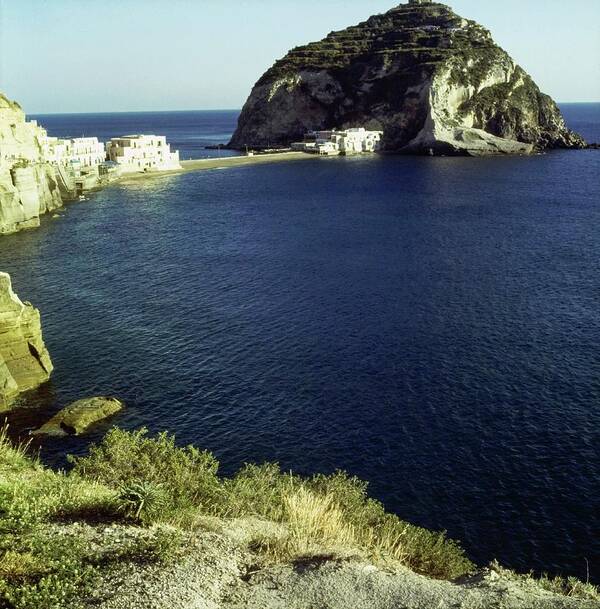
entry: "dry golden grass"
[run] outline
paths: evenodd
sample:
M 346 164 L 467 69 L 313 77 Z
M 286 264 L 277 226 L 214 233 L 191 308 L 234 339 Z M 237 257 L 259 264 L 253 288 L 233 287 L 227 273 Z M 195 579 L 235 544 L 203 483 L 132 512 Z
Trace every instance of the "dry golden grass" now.
M 360 541 L 363 546 L 369 549 L 375 559 L 383 560 L 391 559 L 405 564 L 408 562 L 409 554 L 404 541 L 405 535 L 408 533 L 410 525 L 406 524 L 403 528 L 388 526 L 382 526 L 377 530 L 371 527 L 366 527 L 362 532 Z
M 318 495 L 301 486 L 296 491 L 283 497 L 287 525 L 289 530 L 289 542 L 295 554 L 302 554 L 308 552 L 317 545 L 325 546 L 332 549 L 337 548 L 344 549 L 356 547 L 356 538 L 353 527 L 348 525 L 340 508 L 335 502 L 331 495 Z

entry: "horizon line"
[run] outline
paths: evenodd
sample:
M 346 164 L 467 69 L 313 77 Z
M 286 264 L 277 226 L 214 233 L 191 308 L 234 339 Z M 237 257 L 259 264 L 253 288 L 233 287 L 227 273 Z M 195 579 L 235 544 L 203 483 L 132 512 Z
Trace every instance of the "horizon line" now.
M 146 110 L 109 110 L 87 111 L 50 112 L 44 112 L 40 111 L 34 112 L 25 112 L 26 116 L 30 116 L 35 115 L 39 116 L 62 115 L 97 114 L 130 114 L 173 113 L 200 112 L 241 112 L 242 108 L 199 108 L 197 109 L 168 109 Z M 556 101 L 556 105 L 567 105 L 571 104 L 584 105 L 600 105 L 600 100 L 595 101 Z
M 39 116 L 62 115 L 95 114 L 122 114 L 167 113 L 205 112 L 241 112 L 242 108 L 204 108 L 200 109 L 173 109 L 151 110 L 112 110 L 90 111 L 51 112 L 25 112 L 26 116 L 30 116 L 35 115 Z M 589 102 L 593 104 L 597 102 Z

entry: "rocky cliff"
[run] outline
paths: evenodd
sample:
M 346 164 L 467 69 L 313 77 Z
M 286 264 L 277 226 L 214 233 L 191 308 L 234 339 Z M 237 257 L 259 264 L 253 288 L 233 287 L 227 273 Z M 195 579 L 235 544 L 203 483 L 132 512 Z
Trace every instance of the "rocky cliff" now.
M 29 303 L 23 303 L 13 291 L 9 274 L 0 272 L 0 410 L 8 405 L 22 392 L 36 387 L 48 379 L 52 371 L 53 367 L 42 337 L 39 311 Z
M 444 4 L 426 3 L 421 5 L 401 5 L 355 26 L 329 34 L 324 40 L 293 49 L 266 72 L 255 85 L 243 109 L 230 146 L 234 148 L 281 146 L 302 138 L 306 130 L 365 126 L 384 130 L 384 149 L 395 152 L 455 154 L 526 153 L 536 149 L 584 147 L 585 143 L 580 136 L 568 130 L 557 106 L 511 58 L 508 54 L 495 44 L 489 31 L 474 22 L 460 17 Z
M 55 170 L 45 159 L 42 151 L 41 140 L 46 134 L 34 121 L 26 122 L 24 113 L 18 104 L 7 99 L 4 95 L 0 94 L 0 234 L 15 232 L 22 229 L 39 226 L 39 216 L 61 206 L 62 202 L 56 180 Z

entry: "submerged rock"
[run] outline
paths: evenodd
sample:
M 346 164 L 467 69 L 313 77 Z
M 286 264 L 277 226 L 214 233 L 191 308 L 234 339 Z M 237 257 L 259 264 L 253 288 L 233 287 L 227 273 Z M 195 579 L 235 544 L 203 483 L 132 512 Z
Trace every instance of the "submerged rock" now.
M 63 436 L 70 435 L 79 435 L 86 432 L 92 425 L 120 411 L 125 406 L 121 401 L 113 397 L 91 397 L 76 401 L 64 408 L 38 429 L 32 432 L 33 435 Z
M 21 301 L 12 289 L 11 280 L 8 274 L 0 272 L 0 410 L 9 406 L 21 392 L 32 389 L 47 381 L 53 369 L 50 357 L 43 341 L 39 311 L 29 303 Z
M 241 113 L 236 131 L 229 145 L 234 148 L 284 146 L 303 137 L 307 130 L 361 126 L 384 131 L 383 147 L 386 151 L 432 154 L 469 154 L 522 153 L 551 148 L 580 148 L 586 145 L 581 137 L 568 130 L 559 109 L 551 98 L 541 92 L 529 75 L 495 44 L 489 31 L 476 23 L 458 16 L 447 6 L 436 2 L 399 6 L 342 31 L 330 33 L 324 40 L 293 49 L 265 73 L 255 85 Z

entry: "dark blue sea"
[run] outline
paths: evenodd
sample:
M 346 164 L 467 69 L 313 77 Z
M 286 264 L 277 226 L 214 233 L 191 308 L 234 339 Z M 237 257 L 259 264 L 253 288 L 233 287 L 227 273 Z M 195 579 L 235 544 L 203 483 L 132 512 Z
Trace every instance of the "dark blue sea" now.
M 32 427 L 74 399 L 93 394 L 114 394 L 126 400 L 127 409 L 112 422 L 125 428 L 171 429 L 180 441 L 213 450 L 229 474 L 246 461 L 278 460 L 283 468 L 305 473 L 344 469 L 370 482 L 371 492 L 401 517 L 425 527 L 448 530 L 479 564 L 496 558 L 511 568 L 586 576 L 586 558 L 594 581 L 600 577 L 600 151 L 559 151 L 539 156 L 477 159 L 392 157 L 328 158 L 200 172 L 113 186 L 65 208 L 60 219 L 45 218 L 40 229 L 0 238 L 0 268 L 11 273 L 18 294 L 41 308 L 45 338 L 57 369 L 51 382 L 32 394 L 10 418 L 18 429 Z M 236 112 L 53 116 L 39 117 L 52 133 L 108 136 L 128 131 L 156 131 L 193 157 L 202 154 L 201 144 L 225 142 L 234 128 Z M 600 141 L 600 105 L 565 105 L 566 120 L 591 140 Z M 65 452 L 81 453 L 107 429 L 103 426 L 88 438 L 48 441 L 41 450 L 46 462 L 63 465 Z
M 206 146 L 214 146 L 227 143 L 232 135 L 240 110 L 223 110 L 207 112 L 198 111 L 123 113 L 71 114 L 33 115 L 27 118 L 35 119 L 49 131 L 49 135 L 64 138 L 86 137 L 95 136 L 104 143 L 114 137 L 138 133 L 154 133 L 166 136 L 173 150 L 179 150 L 181 159 L 211 158 L 221 156 L 232 156 L 240 154 L 234 151 L 206 149 Z

